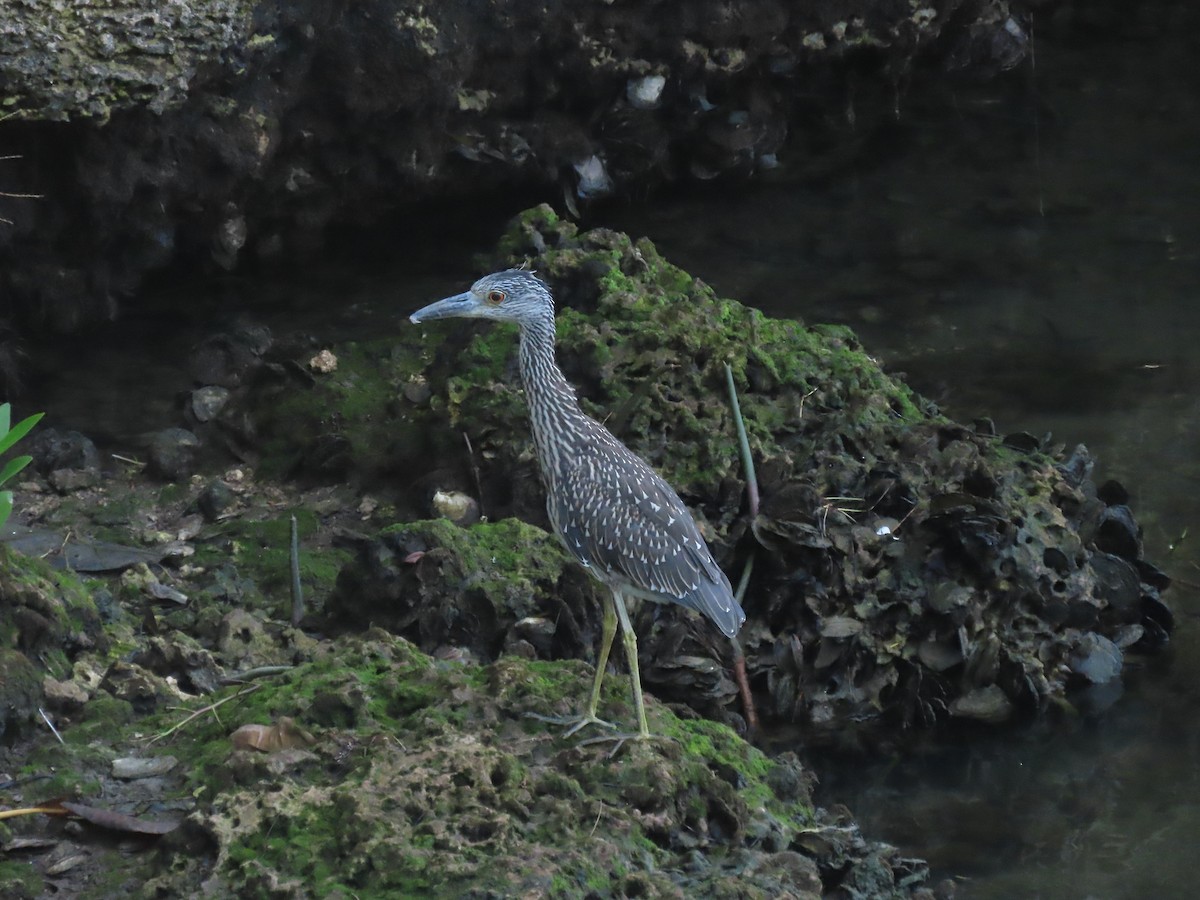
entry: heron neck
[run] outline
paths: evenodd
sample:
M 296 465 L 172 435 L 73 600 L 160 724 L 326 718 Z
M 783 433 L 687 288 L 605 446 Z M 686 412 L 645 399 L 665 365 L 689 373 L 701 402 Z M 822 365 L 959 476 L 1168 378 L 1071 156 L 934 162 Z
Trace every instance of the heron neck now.
M 528 402 L 533 435 L 544 478 L 548 485 L 556 478 L 570 454 L 574 439 L 582 436 L 589 421 L 579 405 L 575 392 L 557 365 L 555 359 L 555 329 L 552 321 L 523 326 L 520 334 L 519 367 Z

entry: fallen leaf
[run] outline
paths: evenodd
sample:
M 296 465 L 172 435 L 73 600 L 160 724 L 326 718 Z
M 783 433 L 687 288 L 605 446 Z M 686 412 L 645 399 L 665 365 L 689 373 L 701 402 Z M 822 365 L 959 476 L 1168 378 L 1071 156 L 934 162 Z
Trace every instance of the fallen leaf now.
M 181 824 L 181 820 L 148 820 L 109 810 L 100 809 L 69 801 L 62 801 L 60 806 L 71 814 L 100 827 L 115 831 L 152 835 L 162 835 L 173 831 Z
M 299 727 L 291 717 L 281 717 L 275 725 L 247 724 L 240 727 L 231 735 L 231 741 L 235 748 L 257 750 L 262 752 L 271 753 L 286 749 L 308 746 L 316 741 L 312 734 Z

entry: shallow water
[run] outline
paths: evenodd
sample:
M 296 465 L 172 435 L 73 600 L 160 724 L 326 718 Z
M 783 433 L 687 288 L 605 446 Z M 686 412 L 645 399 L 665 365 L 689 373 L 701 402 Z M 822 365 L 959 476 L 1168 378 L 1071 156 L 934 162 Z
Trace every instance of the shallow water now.
M 1099 12 L 1077 43 L 1040 37 L 1035 64 L 997 83 L 922 88 L 907 99 L 890 135 L 828 184 L 798 178 L 784 166 L 751 185 L 680 190 L 643 204 L 594 207 L 587 222 L 651 236 L 668 258 L 731 295 L 778 315 L 851 324 L 872 353 L 960 421 L 988 415 L 1002 432 L 1026 431 L 1088 446 L 1099 459 L 1097 477 L 1123 481 L 1146 535 L 1147 555 L 1178 579 L 1168 596 L 1179 622 L 1169 655 L 1131 673 L 1120 698 L 1094 698 L 1093 711 L 998 734 L 976 729 L 921 738 L 915 750 L 894 760 L 815 755 L 823 802 L 847 804 L 868 831 L 932 862 L 938 875 L 962 878 L 960 897 L 1177 898 L 1195 893 L 1194 854 L 1200 831 L 1200 533 L 1184 537 L 1196 518 L 1200 452 L 1200 167 L 1200 79 L 1194 64 L 1200 16 L 1182 4 L 1141 4 L 1138 22 Z M 57 421 L 119 445 L 177 421 L 170 394 L 189 386 L 178 362 L 220 310 L 244 305 L 258 319 L 311 330 L 328 340 L 402 328 L 405 313 L 473 278 L 470 254 L 491 244 L 487 227 L 457 232 L 447 222 L 427 228 L 431 244 L 394 263 L 326 263 L 299 283 L 276 278 L 162 285 L 147 302 L 170 290 L 188 299 L 176 320 L 130 318 L 60 346 L 56 377 L 38 385 L 33 400 Z M 499 222 L 515 208 L 472 208 L 469 220 Z

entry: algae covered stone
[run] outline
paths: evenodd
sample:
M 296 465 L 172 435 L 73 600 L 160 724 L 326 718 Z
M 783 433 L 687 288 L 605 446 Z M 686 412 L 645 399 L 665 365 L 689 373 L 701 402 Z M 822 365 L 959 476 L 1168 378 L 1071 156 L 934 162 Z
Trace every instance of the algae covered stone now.
M 921 881 L 924 868 L 883 845 L 869 844 L 813 807 L 809 793 L 811 778 L 791 755 L 772 760 L 715 722 L 679 719 L 659 703 L 649 704 L 656 731 L 669 739 L 636 746 L 614 761 L 604 748 L 580 748 L 524 715 L 572 701 L 586 689 L 588 671 L 581 663 L 549 664 L 508 657 L 486 666 L 439 662 L 377 629 L 328 644 L 315 659 L 226 707 L 221 721 L 201 719 L 172 750 L 192 772 L 189 792 L 200 800 L 186 827 L 169 840 L 193 852 L 171 856 L 171 870 L 153 881 L 156 890 L 176 894 L 194 889 L 245 896 L 267 896 L 284 886 L 316 896 L 591 896 L 597 894 L 654 896 L 819 896 L 884 858 L 895 872 L 882 897 L 911 895 L 903 880 Z M 276 720 L 287 715 L 315 736 L 315 744 L 286 758 L 231 748 L 227 734 L 245 722 Z M 625 703 L 609 691 L 604 704 Z

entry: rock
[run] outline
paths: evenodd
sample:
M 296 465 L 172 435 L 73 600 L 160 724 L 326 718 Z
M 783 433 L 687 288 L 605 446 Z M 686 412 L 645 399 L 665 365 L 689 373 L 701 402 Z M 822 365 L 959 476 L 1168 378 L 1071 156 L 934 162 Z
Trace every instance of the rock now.
M 189 372 L 197 383 L 231 389 L 240 386 L 262 363 L 262 358 L 273 342 L 272 334 L 267 327 L 253 323 L 244 323 L 229 331 L 212 335 L 202 341 L 193 351 L 188 362 Z
M 101 472 L 99 453 L 93 442 L 78 431 L 62 431 L 52 427 L 36 431 L 31 441 L 29 451 L 38 470 L 48 475 L 49 482 L 56 491 L 64 494 L 94 486 L 100 482 Z
M 100 470 L 100 459 L 98 450 L 93 442 L 78 431 L 65 431 L 49 427 L 36 430 L 30 439 L 29 452 L 34 458 L 34 465 L 38 470 L 46 473 L 57 470 Z
M 47 560 L 18 553 L 9 548 L 17 543 L 0 543 L 0 631 L 5 644 L 18 646 L 28 654 L 57 653 L 65 651 L 69 656 L 88 646 L 104 652 L 109 644 L 90 591 L 70 572 L 55 572 Z M 63 547 L 62 535 L 52 544 L 55 549 Z
M 338 623 L 374 624 L 410 638 L 430 651 L 442 646 L 465 647 L 478 659 L 493 660 L 510 632 L 535 647 L 547 645 L 543 621 L 555 623 L 552 645 L 557 653 L 573 654 L 587 652 L 578 628 L 597 616 L 586 574 L 569 562 L 556 539 L 537 528 L 515 520 L 479 524 L 465 529 L 443 519 L 405 523 L 385 530 L 374 539 L 360 542 L 354 560 L 343 567 L 327 607 Z
M 192 693 L 210 693 L 216 691 L 220 685 L 222 670 L 210 651 L 199 646 L 192 640 L 181 635 L 174 635 L 170 637 L 154 636 L 147 639 L 144 646 L 133 655 L 132 661 L 161 676 L 174 678 L 182 690 Z
M 308 363 L 309 370 L 319 374 L 331 374 L 337 370 L 338 364 L 338 359 L 329 349 L 323 349 L 310 359 Z
M 46 704 L 51 709 L 65 712 L 69 712 L 85 704 L 89 698 L 87 691 L 77 683 L 73 681 L 60 681 L 50 676 L 46 676 L 43 680 L 42 686 Z
M 529 715 L 564 713 L 588 693 L 592 672 L 578 660 L 551 667 L 506 656 L 486 666 L 441 664 L 378 628 L 329 642 L 317 660 L 261 684 L 250 702 L 222 707 L 220 728 L 197 723 L 195 759 L 223 759 L 223 765 L 189 765 L 180 752 L 186 793 L 205 798 L 189 820 L 206 852 L 180 853 L 153 885 L 161 896 L 186 895 L 185 884 L 203 883 L 213 896 L 245 896 L 260 879 L 295 884 L 314 896 L 328 896 L 351 879 L 362 896 L 583 896 L 586 892 L 643 897 L 787 897 L 810 900 L 823 896 L 905 898 L 928 877 L 923 863 L 863 837 L 854 824 L 813 807 L 812 778 L 791 754 L 774 761 L 719 724 L 679 717 L 651 697 L 646 709 L 652 731 L 671 740 L 627 743 L 613 760 L 607 747 L 582 747 Z M 260 752 L 231 749 L 230 733 L 249 728 L 260 734 L 290 717 L 307 729 L 322 728 L 318 746 Z M 620 721 L 630 712 L 627 692 L 606 692 L 602 712 Z M 305 827 L 305 842 L 270 839 Z M 253 868 L 243 863 L 249 847 L 256 848 Z M 346 865 L 326 866 L 334 855 Z
M 962 718 L 970 718 L 990 724 L 998 724 L 1009 720 L 1014 712 L 1013 705 L 1000 687 L 996 685 L 989 685 L 972 691 L 955 699 L 950 705 L 950 714 Z
M 437 491 L 434 495 L 431 505 L 434 513 L 448 519 L 456 524 L 466 526 L 478 522 L 480 518 L 480 510 L 478 502 L 474 498 L 467 494 L 455 491 Z
M 610 194 L 613 188 L 613 183 L 602 160 L 596 154 L 573 164 L 573 168 L 577 175 L 576 193 L 582 199 L 590 199 Z
M 650 75 L 639 78 L 631 79 L 626 84 L 626 96 L 632 106 L 639 109 L 652 109 L 658 107 L 667 79 L 661 75 Z
M 114 778 L 126 780 L 131 780 L 162 776 L 172 771 L 178 764 L 178 760 L 172 755 L 157 757 L 125 757 L 114 759 L 111 766 L 111 773 Z
M 406 399 L 416 405 L 426 405 L 433 394 L 426 378 L 422 375 L 416 375 L 404 383 L 401 390 Z
M 352 16 L 327 29 L 320 14 L 281 5 L 247 16 L 245 4 L 78 3 L 71 17 L 57 15 L 61 3 L 7 3 L 0 65 L 7 101 L 24 114 L 7 122 L 5 176 L 15 186 L 53 182 L 58 203 L 81 213 L 69 223 L 40 204 L 16 201 L 0 290 L 24 320 L 40 313 L 49 332 L 112 318 L 120 296 L 135 292 L 147 274 L 196 255 L 202 247 L 222 269 L 244 263 L 248 246 L 298 259 L 333 221 L 364 224 L 392 197 L 422 202 L 449 192 L 465 194 L 520 180 L 544 190 L 557 180 L 560 160 L 635 158 L 625 130 L 609 124 L 628 112 L 653 114 L 661 139 L 613 175 L 615 186 L 629 190 L 694 169 L 716 176 L 722 164 L 771 154 L 762 131 L 781 131 L 797 116 L 832 153 L 848 153 L 838 127 L 819 125 L 845 116 L 838 91 L 809 90 L 803 105 L 793 103 L 797 83 L 821 84 L 847 65 L 862 73 L 856 130 L 865 133 L 893 108 L 880 97 L 892 90 L 889 73 L 911 70 L 918 52 L 936 63 L 955 47 L 954 64 L 995 71 L 1014 65 L 1029 48 L 1019 12 L 996 14 L 1008 4 L 981 3 L 948 16 L 940 5 L 870 4 L 837 9 L 818 5 L 727 5 L 714 12 L 650 16 L 638 5 L 520 6 L 439 4 L 403 8 L 393 26 L 381 29 L 376 15 Z M 719 142 L 745 150 L 690 158 L 709 131 L 699 112 L 733 124 Z M 677 92 L 662 89 L 666 74 L 686 81 Z M 329 77 L 310 79 L 314 59 L 323 61 Z M 46 122 L 69 122 L 77 127 L 46 133 Z M 283 36 L 302 33 L 303 50 Z
M 290 662 L 290 656 L 286 649 L 280 646 L 267 632 L 262 621 L 250 612 L 240 609 L 235 609 L 226 614 L 219 624 L 217 641 L 219 656 L 227 669 L 246 669 L 266 665 L 273 665 Z
M 30 661 L 19 651 L 0 647 L 0 738 L 11 743 L 13 733 L 20 732 L 33 720 L 42 701 L 43 678 Z
M 101 474 L 98 468 L 93 469 L 56 469 L 49 473 L 48 480 L 53 488 L 57 491 L 64 494 L 96 486 L 101 481 Z
M 197 498 L 196 503 L 198 508 L 206 520 L 210 522 L 215 522 L 237 502 L 237 496 L 230 486 L 220 479 L 215 479 L 208 483 Z
M 173 427 L 157 432 L 152 436 L 149 448 L 149 461 L 151 470 L 165 479 L 172 481 L 185 480 L 195 473 L 198 462 L 197 458 L 200 442 L 194 433 L 182 428 Z
M 1090 631 L 1082 636 L 1069 658 L 1070 667 L 1072 672 L 1093 684 L 1103 684 L 1119 677 L 1123 663 L 1123 654 L 1119 646 L 1107 637 Z
M 1141 554 L 1141 530 L 1134 519 L 1131 509 L 1126 505 L 1120 504 L 1106 507 L 1095 537 L 1097 549 L 1131 561 L 1137 561 Z
M 140 714 L 148 714 L 164 703 L 177 699 L 177 694 L 169 688 L 165 681 L 138 665 L 119 661 L 110 666 L 99 687 L 117 699 L 126 701 Z
M 191 393 L 191 411 L 196 420 L 201 423 L 206 423 L 216 418 L 229 402 L 230 392 L 228 388 L 213 385 L 198 388 Z

